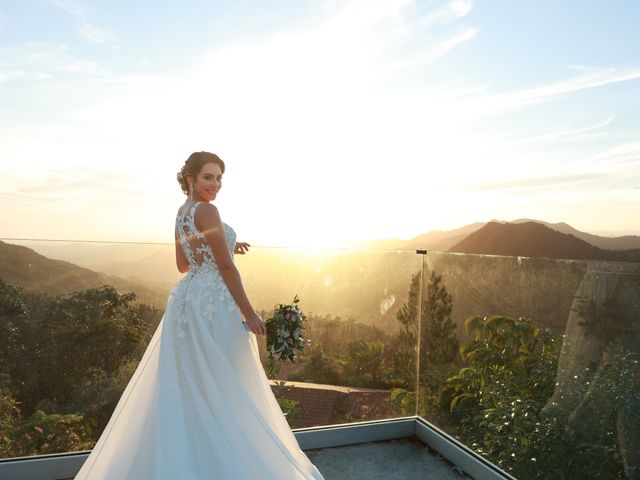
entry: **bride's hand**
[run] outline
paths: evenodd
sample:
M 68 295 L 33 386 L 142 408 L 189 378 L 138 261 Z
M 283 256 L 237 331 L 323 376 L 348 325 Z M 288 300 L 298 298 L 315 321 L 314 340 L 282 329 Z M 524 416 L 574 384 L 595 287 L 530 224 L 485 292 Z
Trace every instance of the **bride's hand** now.
M 258 314 L 254 312 L 253 314 L 248 316 L 245 320 L 249 330 L 256 335 L 266 335 L 266 324 Z
M 242 255 L 248 252 L 251 245 L 249 243 L 243 242 L 236 242 L 234 249 L 234 253 Z

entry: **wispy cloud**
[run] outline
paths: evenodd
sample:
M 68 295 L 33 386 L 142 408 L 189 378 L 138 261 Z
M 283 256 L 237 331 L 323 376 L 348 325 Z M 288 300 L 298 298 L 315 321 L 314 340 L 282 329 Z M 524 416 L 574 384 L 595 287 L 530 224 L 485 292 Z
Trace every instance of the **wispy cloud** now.
M 85 39 L 98 44 L 102 44 L 113 43 L 117 40 L 117 37 L 104 28 L 96 25 L 87 21 L 83 21 L 79 28 L 79 33 L 81 37 Z
M 71 74 L 95 74 L 100 72 L 100 66 L 93 60 L 84 60 L 75 56 L 66 45 L 35 42 L 12 47 L 0 48 L 0 82 L 5 82 L 13 80 L 46 80 Z
M 84 15 L 85 11 L 84 7 L 79 3 L 73 0 L 51 0 L 52 4 L 75 16 L 80 16 Z
M 631 168 L 640 170 L 640 137 L 633 140 L 620 144 L 597 153 L 587 158 L 584 162 L 585 165 L 600 165 L 604 163 L 608 166 L 614 168 L 622 168 L 626 169 Z
M 80 37 L 97 44 L 111 44 L 117 42 L 117 37 L 105 28 L 96 24 L 91 20 L 90 15 L 86 8 L 80 3 L 74 0 L 51 0 L 52 4 L 75 17 L 79 24 L 78 31 Z
M 561 142 L 562 143 L 580 142 L 607 137 L 611 138 L 612 133 L 606 128 L 612 125 L 615 117 L 609 116 L 599 121 L 586 125 L 579 126 L 565 125 L 552 125 L 544 130 L 543 132 L 530 135 L 510 136 L 498 136 L 491 139 L 492 144 L 496 147 L 512 147 L 517 146 L 549 144 Z
M 429 57 L 432 59 L 438 58 L 448 53 L 456 47 L 474 38 L 479 31 L 477 28 L 466 28 L 441 42 L 431 49 Z
M 548 188 L 558 187 L 573 184 L 596 181 L 607 178 L 607 175 L 602 173 L 581 173 L 577 174 L 553 175 L 535 177 L 503 179 L 494 181 L 486 181 L 467 184 L 465 190 L 470 191 L 495 190 L 499 189 L 518 190 L 533 188 L 537 189 L 541 187 Z
M 65 169 L 54 166 L 39 170 L 38 174 L 29 179 L 19 178 L 9 172 L 9 179 L 14 178 L 13 188 L 6 187 L 1 193 L 6 196 L 13 196 L 21 198 L 56 200 L 92 196 L 102 196 L 111 192 L 121 195 L 135 196 L 139 194 L 139 187 L 129 174 L 115 171 L 90 169 L 79 166 L 71 166 Z
M 427 63 L 444 55 L 457 46 L 472 39 L 478 32 L 477 28 L 462 26 L 451 32 L 450 26 L 468 14 L 473 9 L 473 1 L 457 0 L 433 3 L 427 8 L 417 7 L 413 0 L 387 0 L 383 1 L 355 0 L 340 3 L 338 9 L 324 22 L 317 27 L 314 34 L 328 38 L 332 35 L 340 39 L 343 44 L 353 44 L 355 40 L 370 49 L 377 50 L 377 54 L 388 53 L 394 60 L 393 65 L 405 67 Z
M 540 100 L 555 96 L 606 85 L 640 78 L 640 69 L 623 70 L 619 70 L 612 68 L 592 68 L 590 69 L 582 69 L 583 74 L 573 78 L 521 91 L 515 94 L 516 99 L 521 102 L 527 102 Z
M 540 86 L 502 93 L 492 93 L 486 90 L 482 91 L 475 95 L 465 96 L 459 103 L 451 105 L 451 115 L 456 116 L 465 121 L 472 121 L 486 116 L 504 113 L 577 92 L 602 86 L 640 79 L 640 68 L 624 69 L 606 68 L 594 68 L 590 69 L 580 69 L 578 75 L 562 80 L 548 83 Z
M 473 0 L 452 0 L 420 17 L 415 23 L 421 27 L 430 27 L 437 26 L 449 23 L 467 15 L 472 11 L 474 4 Z

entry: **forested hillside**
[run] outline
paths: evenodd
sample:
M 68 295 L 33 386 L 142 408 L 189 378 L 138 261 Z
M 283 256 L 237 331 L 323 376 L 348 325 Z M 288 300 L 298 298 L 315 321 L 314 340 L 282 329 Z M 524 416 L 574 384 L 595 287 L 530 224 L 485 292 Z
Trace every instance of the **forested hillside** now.
M 0 278 L 13 285 L 23 288 L 28 291 L 53 295 L 58 295 L 88 288 L 94 288 L 106 284 L 112 285 L 120 291 L 134 291 L 138 300 L 163 309 L 166 300 L 166 292 L 153 290 L 142 284 L 129 281 L 113 276 L 90 270 L 65 261 L 51 259 L 44 256 L 27 247 L 10 244 L 0 241 Z

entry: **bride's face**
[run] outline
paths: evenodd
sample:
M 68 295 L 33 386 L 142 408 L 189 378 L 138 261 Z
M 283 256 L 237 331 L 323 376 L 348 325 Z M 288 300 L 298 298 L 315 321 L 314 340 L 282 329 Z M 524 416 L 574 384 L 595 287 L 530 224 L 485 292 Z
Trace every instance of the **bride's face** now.
M 213 163 L 206 163 L 195 177 L 194 192 L 194 199 L 206 202 L 210 202 L 216 198 L 217 194 L 221 187 L 222 175 L 221 167 L 217 164 Z

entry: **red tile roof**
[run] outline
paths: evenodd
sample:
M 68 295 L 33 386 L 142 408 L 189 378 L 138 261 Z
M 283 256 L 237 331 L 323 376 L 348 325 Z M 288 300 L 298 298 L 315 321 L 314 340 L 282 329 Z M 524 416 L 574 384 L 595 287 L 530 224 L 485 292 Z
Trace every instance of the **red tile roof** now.
M 290 400 L 298 402 L 298 407 L 290 423 L 292 427 L 301 428 L 356 420 L 361 421 L 385 417 L 390 415 L 392 409 L 388 404 L 390 390 L 386 390 L 328 385 L 299 382 L 286 382 L 284 387 L 278 386 L 275 382 L 271 381 L 272 388 L 277 395 L 281 395 Z

